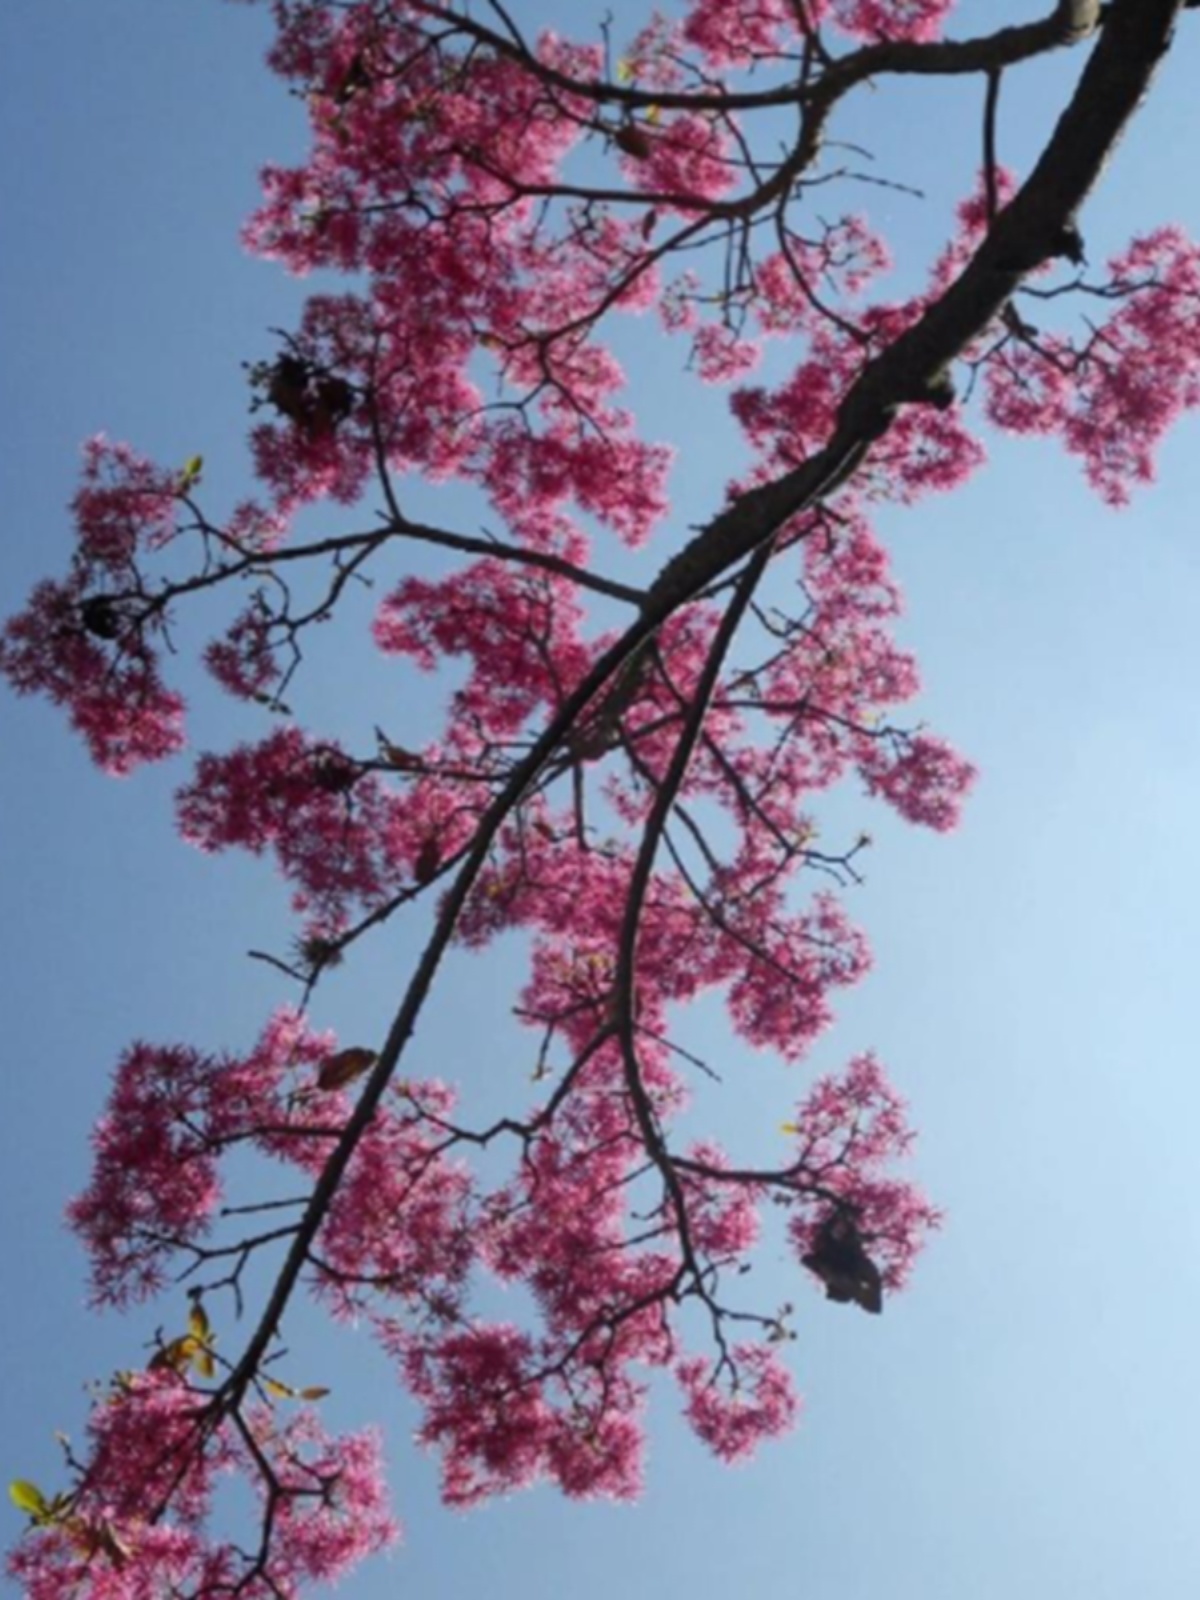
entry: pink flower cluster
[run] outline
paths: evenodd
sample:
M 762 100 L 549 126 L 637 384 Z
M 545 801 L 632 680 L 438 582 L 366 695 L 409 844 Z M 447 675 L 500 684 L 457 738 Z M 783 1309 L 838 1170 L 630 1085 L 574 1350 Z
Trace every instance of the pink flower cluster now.
M 88 1424 L 90 1459 L 78 1467 L 75 1486 L 52 1503 L 10 1558 L 9 1569 L 31 1600 L 60 1600 L 68 1594 L 94 1600 L 160 1600 L 165 1595 L 238 1593 L 250 1600 L 294 1600 L 313 1582 L 335 1579 L 396 1539 L 399 1531 L 387 1508 L 378 1438 L 372 1431 L 331 1439 L 310 1409 L 281 1425 L 270 1407 L 258 1406 L 237 1421 L 170 1367 L 122 1375 L 96 1401 Z M 256 1552 L 208 1538 L 206 1530 L 217 1480 L 235 1475 L 245 1480 L 249 1496 L 270 1502 L 269 1531 Z
M 1015 432 L 1059 435 L 1068 450 L 1082 458 L 1089 482 L 1110 505 L 1126 504 L 1133 487 L 1153 480 L 1155 450 L 1179 415 L 1200 405 L 1200 247 L 1176 227 L 1164 227 L 1135 241 L 1126 251 L 1109 262 L 1106 295 L 1113 303 L 1111 314 L 1083 336 L 1033 330 L 995 354 L 987 366 L 989 419 Z
M 748 1458 L 764 1439 L 776 1437 L 790 1430 L 800 1409 L 790 1376 L 775 1350 L 762 1346 L 744 1345 L 736 1346 L 724 1368 L 700 1356 L 679 1362 L 675 1372 L 686 1399 L 686 1415 L 693 1429 L 719 1459 L 731 1463 Z
M 139 563 L 175 538 L 180 479 L 156 468 L 125 446 L 97 437 L 85 445 L 83 481 L 73 503 L 77 543 L 67 580 L 39 582 L 23 611 L 8 621 L 0 638 L 0 671 L 19 694 L 41 693 L 66 710 L 100 768 L 123 775 L 142 762 L 163 759 L 183 746 L 183 700 L 161 683 L 156 645 L 166 621 L 165 609 L 144 589 Z
M 958 0 L 809 0 L 803 10 L 783 0 L 750 0 L 734 9 L 716 0 L 691 0 L 681 31 L 682 40 L 699 51 L 711 68 L 744 69 L 751 63 L 775 60 L 787 51 L 796 52 L 803 43 L 802 17 L 809 25 L 827 25 L 869 43 L 892 40 L 930 41 L 940 36 L 944 21 Z
M 218 1171 L 225 1151 L 234 1144 L 252 1141 L 265 1151 L 320 1168 L 320 1152 L 305 1131 L 313 1124 L 337 1126 L 345 1116 L 344 1096 L 289 1098 L 289 1087 L 303 1082 L 332 1048 L 330 1036 L 312 1034 L 295 1014 L 284 1010 L 270 1020 L 254 1050 L 245 1058 L 206 1056 L 188 1047 L 135 1044 L 124 1053 L 116 1070 L 108 1108 L 93 1133 L 94 1166 L 91 1184 L 69 1207 L 69 1221 L 88 1246 L 92 1262 L 94 1296 L 98 1302 L 118 1304 L 154 1293 L 163 1288 L 167 1264 L 181 1251 L 207 1235 L 223 1193 Z
M 941 1215 L 912 1184 L 889 1175 L 911 1146 L 913 1138 L 903 1105 L 875 1057 L 868 1054 L 854 1058 L 843 1075 L 821 1078 L 798 1106 L 794 1121 L 799 1150 L 799 1182 L 808 1189 L 809 1201 L 795 1211 L 788 1228 L 799 1259 L 812 1248 L 815 1232 L 832 1199 L 852 1209 L 862 1236 L 888 1290 L 902 1289 L 928 1232 L 939 1225 Z

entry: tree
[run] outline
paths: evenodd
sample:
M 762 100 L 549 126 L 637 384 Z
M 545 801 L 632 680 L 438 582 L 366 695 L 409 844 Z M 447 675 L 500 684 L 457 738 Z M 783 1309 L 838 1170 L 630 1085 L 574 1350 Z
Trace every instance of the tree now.
M 164 469 L 122 445 L 92 441 L 75 507 L 80 546 L 66 580 L 42 584 L 5 636 L 7 676 L 64 704 L 99 763 L 119 773 L 180 748 L 182 704 L 160 671 L 171 620 L 205 590 L 238 598 L 206 661 L 219 682 L 279 721 L 257 744 L 201 758 L 178 803 L 182 832 L 199 846 L 273 852 L 305 919 L 288 970 L 300 994 L 243 1057 L 137 1044 L 121 1061 L 91 1185 L 72 1213 L 93 1254 L 98 1300 L 136 1301 L 188 1269 L 192 1300 L 144 1371 L 120 1374 L 95 1406 L 89 1447 L 60 1496 L 17 1488 L 36 1526 L 13 1560 L 31 1593 L 287 1593 L 376 1549 L 390 1533 L 369 1438 L 327 1439 L 313 1393 L 274 1363 L 284 1313 L 305 1273 L 331 1307 L 368 1316 L 420 1401 L 457 1505 L 547 1474 L 574 1496 L 636 1491 L 644 1369 L 673 1372 L 696 1432 L 729 1460 L 787 1426 L 795 1405 L 780 1354 L 788 1313 L 748 1302 L 740 1278 L 768 1201 L 828 1295 L 873 1309 L 902 1284 L 935 1211 L 892 1167 L 910 1140 L 899 1102 L 873 1058 L 814 1086 L 794 1112 L 782 1165 L 741 1164 L 712 1138 L 677 1134 L 689 1081 L 707 1067 L 675 1044 L 670 1008 L 717 989 L 744 1041 L 798 1059 L 829 1018 L 832 992 L 863 973 L 866 947 L 830 891 L 799 900 L 805 872 L 851 881 L 864 843 L 819 850 L 809 817 L 814 797 L 850 771 L 912 821 L 950 827 L 972 773 L 943 742 L 890 716 L 916 689 L 914 665 L 889 636 L 897 600 L 868 520 L 872 505 L 960 484 L 981 459 L 973 411 L 1006 428 L 1060 435 L 1110 501 L 1149 474 L 1153 445 L 1194 394 L 1196 251 L 1175 229 L 1138 240 L 1102 274 L 1086 268 L 1079 210 L 1169 39 L 1179 4 L 1060 4 L 1043 20 L 956 45 L 940 40 L 948 4 L 764 4 L 740 13 L 706 3 L 611 46 L 529 38 L 501 7 L 281 5 L 275 65 L 309 96 L 315 152 L 302 172 L 272 172 L 250 240 L 293 266 L 365 274 L 366 288 L 312 297 L 301 324 L 249 371 L 261 414 L 252 442 L 264 496 L 221 517 L 205 504 L 202 460 Z M 854 213 L 815 227 L 804 200 L 831 177 L 826 127 L 858 89 L 909 73 L 983 77 L 984 174 L 922 291 L 898 303 L 870 297 L 883 245 Z M 618 404 L 622 373 L 603 342 L 621 313 L 651 310 L 682 338 L 702 379 L 736 381 L 772 335 L 786 342 L 787 377 L 732 397 L 755 462 L 704 528 L 640 587 L 595 566 L 585 524 L 636 545 L 665 513 L 667 460 Z M 540 1099 L 481 1126 L 441 1082 L 399 1077 L 402 1055 L 451 941 L 481 948 L 512 928 L 526 931 L 532 970 L 518 1003 L 536 1038 Z M 428 670 L 461 662 L 444 732 L 422 743 L 384 717 L 372 749 L 349 749 L 289 714 L 308 636 L 369 570 L 390 586 L 374 620 L 379 648 Z M 431 935 L 383 1048 L 335 1042 L 306 1015 L 332 969 L 385 920 L 428 907 Z M 997 92 L 1003 70 L 1070 43 L 1088 51 L 1060 123 L 1021 184 L 997 164 Z M 311 1187 L 296 1211 L 220 1214 L 222 1158 L 245 1148 L 297 1167 Z M 403 507 L 406 475 L 458 480 L 486 494 L 503 538 L 419 523 Z M 243 1472 L 262 1500 L 261 1538 L 244 1552 L 203 1532 L 215 1476 Z M 539 1312 L 533 1329 L 482 1319 L 472 1293 L 483 1271 L 528 1286 Z M 224 1354 L 248 1267 L 277 1248 L 285 1258 L 240 1350 Z M 305 505 L 363 500 L 382 510 L 365 532 L 300 537 Z M 403 540 L 438 546 L 462 558 L 443 580 L 404 577 Z

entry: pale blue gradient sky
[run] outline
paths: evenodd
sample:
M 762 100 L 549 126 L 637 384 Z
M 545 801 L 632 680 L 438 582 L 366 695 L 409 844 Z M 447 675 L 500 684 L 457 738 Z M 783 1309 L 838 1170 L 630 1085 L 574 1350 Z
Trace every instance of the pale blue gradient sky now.
M 1196 1065 L 1200 632 L 1200 424 L 1180 427 L 1163 453 L 1159 484 L 1119 517 L 1097 505 L 1072 464 L 1044 443 L 996 442 L 990 467 L 964 492 L 887 521 L 928 688 L 920 710 L 984 769 L 962 831 L 946 841 L 901 828 L 854 799 L 843 811 L 878 837 L 867 886 L 850 903 L 872 938 L 878 964 L 816 1056 L 823 1067 L 874 1045 L 913 1104 L 921 1178 L 949 1215 L 907 1295 L 876 1321 L 828 1307 L 779 1260 L 763 1265 L 764 1292 L 799 1303 L 795 1366 L 809 1404 L 797 1433 L 736 1472 L 711 1463 L 678 1422 L 670 1393 L 655 1408 L 646 1497 L 635 1509 L 572 1506 L 541 1490 L 461 1518 L 436 1507 L 436 1464 L 412 1451 L 413 1413 L 365 1342 L 302 1318 L 303 1381 L 332 1383 L 331 1422 L 385 1421 L 405 1548 L 342 1586 L 348 1600 L 450 1600 L 480 1592 L 538 1600 L 800 1593 L 808 1600 L 1010 1600 L 1012 1593 L 1176 1600 L 1200 1579 L 1200 1521 L 1194 1509 L 1200 1411 L 1194 1364 L 1200 1296 Z M 101 427 L 170 462 L 203 451 L 213 494 L 228 504 L 244 487 L 245 360 L 270 350 L 266 329 L 293 320 L 302 288 L 238 252 L 259 161 L 294 153 L 298 110 L 259 66 L 266 21 L 257 9 L 159 0 L 8 0 L 0 14 L 0 156 L 4 218 L 0 597 L 10 611 L 35 579 L 64 565 L 78 441 Z M 88 1136 L 113 1060 L 133 1035 L 244 1047 L 283 991 L 244 951 L 286 937 L 279 888 L 253 863 L 205 859 L 175 842 L 168 800 L 182 766 L 115 784 L 92 773 L 76 740 L 42 704 L 0 701 L 0 958 L 6 1027 L 1 1128 L 6 1322 L 1 1475 L 55 1480 L 54 1428 L 80 1429 L 84 1381 L 130 1363 L 159 1318 L 97 1319 L 83 1309 L 83 1259 L 58 1222 L 64 1199 L 85 1180 Z M 1189 151 L 1200 149 L 1200 17 L 1187 18 L 1161 86 L 1084 221 L 1094 258 L 1119 245 L 1129 228 L 1178 218 L 1200 234 L 1200 196 Z M 418 1043 L 422 1066 L 524 1101 L 527 1065 L 492 1046 L 512 957 L 456 962 Z M 973 158 L 952 118 L 979 98 L 975 84 L 947 93 L 932 116 L 920 91 L 904 91 L 908 126 L 887 136 L 885 173 L 928 188 L 928 203 L 875 195 L 902 243 L 932 237 Z M 687 416 L 671 546 L 714 506 L 732 466 L 719 396 L 707 394 Z M 390 1013 L 410 939 L 398 931 L 351 965 L 319 1017 L 369 1040 Z M 331 650 L 307 703 L 362 744 L 395 690 Z M 739 1092 L 727 1136 L 757 1138 L 788 1114 L 800 1079 L 763 1059 L 726 1063 Z M 1044 125 L 1044 91 L 1079 68 L 1080 55 L 1005 86 L 1005 146 L 1015 164 Z M 257 719 L 200 692 L 197 743 L 253 735 Z M 640 391 L 651 433 L 673 392 L 666 377 Z M 999 9 L 966 0 L 961 26 L 983 26 Z

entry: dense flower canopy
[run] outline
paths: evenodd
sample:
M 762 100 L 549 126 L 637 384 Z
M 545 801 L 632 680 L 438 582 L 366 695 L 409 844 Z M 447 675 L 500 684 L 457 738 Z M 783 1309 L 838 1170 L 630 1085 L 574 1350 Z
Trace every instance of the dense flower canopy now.
M 903 716 L 920 687 L 916 661 L 894 636 L 901 602 L 872 519 L 962 484 L 983 462 L 979 424 L 1058 437 L 1112 504 L 1150 477 L 1155 447 L 1176 415 L 1200 402 L 1200 250 L 1175 227 L 1156 228 L 1100 267 L 1087 264 L 1078 213 L 1161 54 L 1182 0 L 1059 0 L 1041 19 L 952 43 L 953 0 L 698 0 L 590 38 L 527 30 L 521 7 L 426 0 L 276 0 L 272 67 L 307 104 L 312 148 L 298 168 L 268 167 L 246 244 L 295 273 L 344 273 L 346 289 L 311 295 L 295 329 L 249 369 L 256 496 L 223 513 L 210 505 L 202 460 L 164 467 L 101 435 L 87 443 L 68 574 L 42 582 L 0 638 L 0 667 L 14 688 L 62 705 L 100 767 L 120 775 L 183 748 L 185 704 L 170 679 L 173 621 L 199 594 L 228 604 L 203 660 L 222 690 L 262 708 L 261 737 L 197 756 L 176 797 L 179 833 L 202 851 L 270 854 L 298 915 L 295 953 L 275 964 L 297 989 L 244 1055 L 139 1040 L 123 1055 L 72 1224 L 91 1252 L 95 1301 L 128 1306 L 187 1278 L 191 1304 L 143 1370 L 117 1374 L 95 1401 L 86 1447 L 58 1495 L 16 1486 L 33 1525 L 11 1567 L 32 1597 L 290 1596 L 344 1571 L 394 1538 L 373 1434 L 330 1438 L 317 1417 L 321 1394 L 275 1372 L 283 1315 L 301 1281 L 336 1315 L 368 1322 L 422 1411 L 420 1440 L 441 1456 L 445 1500 L 459 1507 L 543 1479 L 578 1498 L 638 1493 L 650 1377 L 668 1374 L 697 1438 L 725 1461 L 788 1429 L 799 1410 L 784 1353 L 793 1309 L 755 1304 L 742 1275 L 777 1214 L 798 1278 L 871 1312 L 905 1284 L 937 1213 L 903 1165 L 913 1139 L 902 1102 L 874 1054 L 794 1090 L 783 1160 L 737 1151 L 687 1122 L 697 1082 L 712 1070 L 674 1037 L 681 1006 L 717 996 L 740 1051 L 801 1063 L 870 957 L 844 901 L 870 838 L 819 844 L 813 807 L 841 782 L 936 831 L 954 827 L 975 771 L 939 734 Z M 953 235 L 888 298 L 889 249 L 825 146 L 843 99 L 901 74 L 987 78 L 1072 43 L 1087 53 L 1069 108 L 1028 176 L 997 164 L 994 96 L 987 101 L 984 171 L 966 170 Z M 529 962 L 513 1008 L 528 1030 L 534 1082 L 500 1119 L 480 1122 L 465 1085 L 401 1059 L 445 953 L 516 933 Z M 351 582 L 376 583 L 371 639 L 383 658 L 449 683 L 443 724 L 425 737 L 385 715 L 364 749 L 293 713 L 310 629 L 336 618 Z M 695 441 L 644 437 L 613 332 L 633 316 L 669 360 L 729 392 L 730 427 L 751 464 L 686 543 L 669 523 L 672 474 Z M 321 998 L 336 966 L 390 919 L 424 917 L 427 939 L 386 1041 L 345 1044 L 320 1024 Z M 484 498 L 488 533 L 428 525 L 404 510 L 416 479 Z M 291 1210 L 223 1203 L 248 1154 L 296 1174 L 305 1193 Z M 218 1480 L 242 1479 L 258 1528 L 249 1543 L 223 1537 L 210 1513 Z M 479 1311 L 481 1282 L 522 1287 L 530 1316 L 500 1322 Z M 248 1262 L 278 1274 L 235 1354 Z M 310 507 L 367 507 L 356 531 L 309 534 Z M 657 578 L 628 583 L 629 549 L 663 546 Z M 442 552 L 441 571 L 409 570 L 414 543 Z

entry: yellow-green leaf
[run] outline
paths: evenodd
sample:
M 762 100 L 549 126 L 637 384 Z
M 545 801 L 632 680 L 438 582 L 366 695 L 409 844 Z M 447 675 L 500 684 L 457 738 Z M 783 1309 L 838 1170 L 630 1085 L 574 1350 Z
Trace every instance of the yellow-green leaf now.
M 262 1380 L 265 1391 L 270 1395 L 277 1398 L 296 1398 L 296 1391 L 289 1385 L 273 1378 L 266 1377 Z
M 784 1122 L 779 1125 L 779 1131 L 786 1135 L 794 1135 L 798 1134 L 800 1130 L 798 1126 L 791 1122 Z
M 33 1516 L 44 1515 L 48 1509 L 45 1497 L 40 1489 L 29 1480 L 15 1479 L 9 1485 L 9 1496 L 14 1505 L 19 1509 Z
M 192 1364 L 195 1371 L 201 1376 L 207 1379 L 214 1379 L 216 1370 L 215 1361 L 211 1351 L 207 1344 L 198 1344 L 192 1353 Z
M 190 457 L 184 465 L 181 476 L 181 488 L 185 491 L 189 489 L 199 481 L 203 471 L 204 461 L 202 456 L 198 454 Z
M 619 83 L 628 83 L 633 81 L 636 75 L 636 70 L 632 61 L 627 58 L 622 58 L 617 61 L 615 72 L 616 78 Z
M 206 1342 L 211 1340 L 211 1326 L 207 1315 L 200 1301 L 194 1301 L 189 1313 L 188 1324 L 190 1333 L 198 1340 Z

